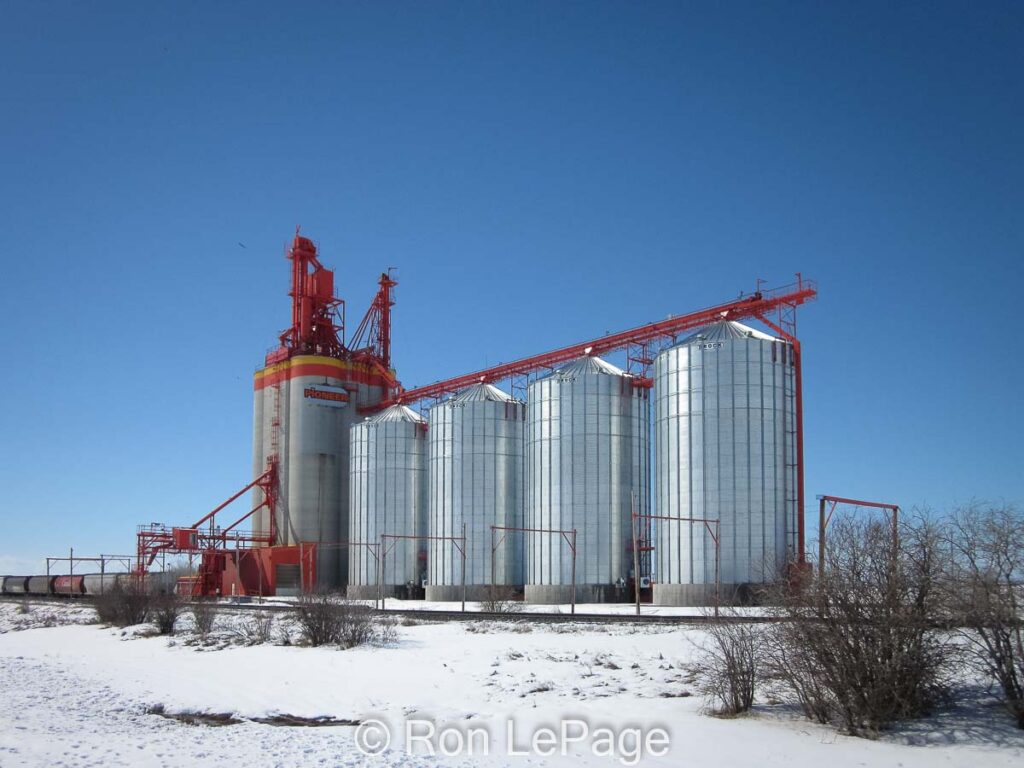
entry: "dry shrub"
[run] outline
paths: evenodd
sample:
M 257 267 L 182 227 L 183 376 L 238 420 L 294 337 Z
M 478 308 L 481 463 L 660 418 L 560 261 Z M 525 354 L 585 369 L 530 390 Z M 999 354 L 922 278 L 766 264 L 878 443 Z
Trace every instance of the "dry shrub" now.
M 201 598 L 191 604 L 190 610 L 192 618 L 196 631 L 202 638 L 206 638 L 212 631 L 215 624 L 218 613 L 218 607 L 216 601 Z
M 738 614 L 725 613 L 718 619 L 710 621 L 707 628 L 707 640 L 702 646 L 699 661 L 702 671 L 701 688 L 709 710 L 718 715 L 731 716 L 746 712 L 751 708 L 764 666 L 764 633 L 763 626 L 739 620 Z
M 385 618 L 376 618 L 374 622 L 376 629 L 376 635 L 373 641 L 380 645 L 392 645 L 396 643 L 398 638 L 397 622 L 392 618 L 389 617 Z
M 316 592 L 301 595 L 296 603 L 296 618 L 302 638 L 311 646 L 329 645 L 337 642 L 340 636 L 343 598 L 335 594 L 326 592 Z
M 841 518 L 830 524 L 824 575 L 811 580 L 799 590 L 780 589 L 777 598 L 780 621 L 773 626 L 767 645 L 767 659 L 772 677 L 779 683 L 783 695 L 798 702 L 808 717 L 840 726 L 852 734 L 869 735 L 898 721 L 928 714 L 947 694 L 946 681 L 952 656 L 948 635 L 937 628 L 942 612 L 939 584 L 941 569 L 939 529 L 922 519 L 901 525 L 899 541 L 895 541 L 889 523 Z
M 314 646 L 337 645 L 343 648 L 351 648 L 373 642 L 384 643 L 393 642 L 396 635 L 395 623 L 376 620 L 372 608 L 359 602 L 349 601 L 334 593 L 320 592 L 301 595 L 296 604 L 296 619 L 302 636 L 306 643 Z
M 517 599 L 517 594 L 514 587 L 503 585 L 489 585 L 485 599 L 480 602 L 481 610 L 485 612 L 504 614 L 520 613 L 523 609 L 523 602 Z
M 377 638 L 377 628 L 373 615 L 372 609 L 363 604 L 344 601 L 338 607 L 338 635 L 335 643 L 343 648 L 352 648 L 372 642 Z
M 178 617 L 182 611 L 184 604 L 181 598 L 173 592 L 167 592 L 151 595 L 152 604 L 151 617 L 160 635 L 173 635 Z
M 121 627 L 131 626 L 144 623 L 150 618 L 152 607 L 152 597 L 142 580 L 132 579 L 125 583 L 118 580 L 112 587 L 96 597 L 94 607 L 100 622 Z
M 944 590 L 950 621 L 965 641 L 969 659 L 996 684 L 1004 704 L 1015 720 L 1018 728 L 1024 728 L 1024 596 L 1021 591 L 1024 580 L 1024 517 L 1013 506 L 993 507 L 974 505 L 956 511 L 951 515 L 946 538 L 949 554 Z
M 270 612 L 262 612 L 254 615 L 239 626 L 237 633 L 246 643 L 252 645 L 270 643 L 273 637 L 274 617 Z

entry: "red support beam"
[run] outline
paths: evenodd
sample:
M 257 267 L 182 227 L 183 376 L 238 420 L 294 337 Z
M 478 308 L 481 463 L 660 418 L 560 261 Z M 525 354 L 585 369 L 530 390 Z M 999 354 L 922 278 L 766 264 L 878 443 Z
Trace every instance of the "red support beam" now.
M 218 506 L 191 526 L 193 528 L 198 528 L 215 516 L 219 512 L 229 505 L 255 486 L 266 481 L 270 477 L 273 470 L 268 469 L 264 474 L 255 479 Z

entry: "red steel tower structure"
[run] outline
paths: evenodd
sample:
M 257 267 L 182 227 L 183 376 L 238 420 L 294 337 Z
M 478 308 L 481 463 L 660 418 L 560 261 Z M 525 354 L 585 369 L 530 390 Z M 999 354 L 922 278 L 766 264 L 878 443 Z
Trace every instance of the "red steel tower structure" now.
M 138 530 L 138 568 L 143 573 L 161 552 L 199 554 L 202 562 L 192 590 L 198 594 L 271 593 L 297 589 L 300 584 L 339 587 L 347 581 L 347 552 L 335 548 L 317 552 L 318 544 L 339 542 L 347 537 L 349 426 L 360 417 L 358 409 L 375 406 L 394 389 L 395 381 L 390 366 L 390 314 L 396 282 L 388 273 L 380 276 L 379 289 L 350 346 L 345 344 L 345 304 L 335 293 L 334 272 L 321 264 L 315 243 L 297 232 L 286 254 L 291 266 L 291 325 L 279 335 L 279 345 L 266 355 L 265 363 L 254 375 L 254 438 L 253 481 L 192 526 L 177 528 L 155 523 Z M 218 514 L 250 490 L 254 493 L 250 511 L 227 526 L 218 525 Z M 241 531 L 239 525 L 251 519 L 252 531 Z

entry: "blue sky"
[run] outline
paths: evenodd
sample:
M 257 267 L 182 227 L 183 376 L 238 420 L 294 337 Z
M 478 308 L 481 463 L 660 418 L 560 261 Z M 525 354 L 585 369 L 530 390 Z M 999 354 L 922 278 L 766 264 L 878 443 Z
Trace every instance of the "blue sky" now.
M 732 298 L 761 278 L 782 285 L 798 270 L 820 282 L 821 299 L 799 313 L 805 355 L 807 492 L 853 495 L 942 508 L 972 499 L 1024 501 L 1019 305 L 1024 276 L 1024 10 L 1019 3 L 216 3 L 20 3 L 0 2 L 0 224 L 2 228 L 0 438 L 0 573 L 74 545 L 78 552 L 129 551 L 139 522 L 189 523 L 247 480 L 251 469 L 251 374 L 289 318 L 284 245 L 299 223 L 337 273 L 353 329 L 383 268 L 399 268 L 393 356 L 405 384 L 419 384 Z

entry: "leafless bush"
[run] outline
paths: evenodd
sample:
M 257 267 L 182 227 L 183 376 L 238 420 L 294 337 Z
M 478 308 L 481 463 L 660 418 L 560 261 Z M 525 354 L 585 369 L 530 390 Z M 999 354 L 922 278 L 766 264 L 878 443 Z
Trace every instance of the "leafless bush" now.
M 944 586 L 951 622 L 966 640 L 970 659 L 996 683 L 1006 706 L 1020 728 L 1024 728 L 1024 632 L 1022 586 L 1024 579 L 1024 516 L 1013 507 L 985 507 L 976 505 L 958 510 L 951 516 L 946 543 L 949 548 L 948 567 Z
M 151 614 L 154 623 L 160 635 L 174 635 L 175 625 L 183 607 L 183 602 L 179 596 L 172 592 L 150 595 L 152 603 Z
M 236 632 L 249 645 L 270 643 L 273 637 L 274 617 L 270 612 L 261 612 L 254 615 L 247 620 L 240 624 Z
M 379 618 L 375 620 L 376 634 L 373 641 L 381 645 L 392 645 L 397 642 L 398 636 L 397 623 L 394 619 L 388 618 Z
M 699 662 L 703 670 L 701 688 L 710 710 L 719 715 L 735 715 L 749 710 L 753 704 L 756 690 L 764 667 L 764 633 L 760 625 L 730 620 L 736 614 L 725 614 L 720 619 L 709 622 L 707 629 L 707 640 L 702 647 Z
M 215 601 L 207 599 L 199 599 L 191 605 L 190 611 L 195 628 L 197 632 L 201 637 L 206 638 L 213 629 L 218 613 L 218 607 Z
M 481 610 L 485 612 L 504 614 L 520 613 L 523 609 L 523 603 L 517 599 L 516 591 L 513 587 L 502 585 L 488 585 L 485 599 L 480 602 Z
M 145 623 L 150 617 L 152 609 L 152 597 L 142 581 L 132 580 L 126 583 L 119 581 L 95 599 L 94 606 L 100 622 L 122 627 Z
M 902 523 L 898 541 L 887 522 L 838 519 L 830 525 L 824 575 L 808 582 L 801 590 L 780 590 L 776 598 L 781 621 L 774 626 L 767 643 L 769 672 L 784 694 L 798 702 L 808 717 L 842 726 L 850 733 L 864 735 L 883 729 L 894 722 L 927 714 L 945 695 L 951 652 L 948 636 L 936 629 L 941 613 L 939 581 L 941 575 L 940 530 L 922 519 Z
M 350 648 L 372 642 L 393 642 L 396 631 L 393 623 L 376 621 L 371 607 L 364 604 L 347 600 L 333 593 L 314 593 L 302 595 L 296 605 L 296 619 L 303 639 L 311 646 L 337 645 L 343 648 Z
M 372 609 L 364 604 L 342 601 L 338 607 L 338 623 L 339 629 L 336 643 L 343 648 L 352 648 L 372 642 L 377 636 L 377 627 L 374 620 Z
M 805 716 L 819 723 L 826 724 L 832 720 L 835 709 L 834 700 L 821 674 L 816 654 L 792 643 L 800 641 L 800 634 L 795 626 L 775 626 L 764 634 L 765 665 L 763 677 L 767 682 L 772 683 L 779 689 L 775 698 L 783 700 L 791 699 L 800 706 Z
M 342 606 L 345 600 L 336 594 L 325 592 L 302 594 L 296 602 L 296 618 L 302 637 L 309 645 L 315 646 L 328 645 L 336 642 L 340 639 Z

